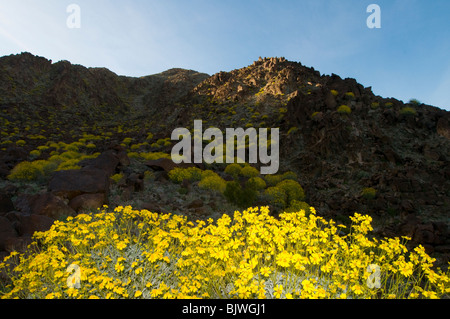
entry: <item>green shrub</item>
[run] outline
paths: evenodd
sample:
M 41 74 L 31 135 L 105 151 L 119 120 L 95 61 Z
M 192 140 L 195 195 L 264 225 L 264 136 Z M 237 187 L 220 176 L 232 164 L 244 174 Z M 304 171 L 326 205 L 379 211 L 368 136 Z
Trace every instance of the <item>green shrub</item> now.
M 355 94 L 352 92 L 348 92 L 344 95 L 347 97 L 351 99 L 354 99 L 355 98 Z
M 217 191 L 221 193 L 224 193 L 227 184 L 225 180 L 216 174 L 216 175 L 207 176 L 200 181 L 198 185 L 200 188 L 210 190 Z
M 287 199 L 287 195 L 285 191 L 281 188 L 276 186 L 272 187 L 270 187 L 266 189 L 264 193 L 269 199 L 272 203 L 273 204 L 282 208 L 286 207 Z
M 254 189 L 258 191 L 265 189 L 266 187 L 267 186 L 265 181 L 260 177 L 251 177 L 247 182 L 247 186 Z
M 415 109 L 411 107 L 404 107 L 400 110 L 400 114 L 406 116 L 415 116 L 417 113 Z
M 195 167 L 185 168 L 177 168 L 179 167 L 172 169 L 168 174 L 169 177 L 173 182 L 177 183 L 181 183 L 185 180 L 188 180 L 192 182 L 195 181 L 200 181 L 202 176 L 202 172 L 199 168 Z
M 264 176 L 264 178 L 267 184 L 267 186 L 275 186 L 280 182 L 283 180 L 283 176 L 278 174 L 274 175 L 268 175 Z
M 352 111 L 350 107 L 346 105 L 342 105 L 338 108 L 337 112 L 341 114 L 351 114 Z
M 18 140 L 17 142 L 16 140 L 16 145 L 19 146 L 25 146 L 26 145 L 26 141 L 22 140 Z
M 291 171 L 289 171 L 285 172 L 282 176 L 282 180 L 285 180 L 290 179 L 296 181 L 297 181 L 298 177 L 296 173 Z
M 286 204 L 291 205 L 292 201 L 297 200 L 302 201 L 305 197 L 304 191 L 300 184 L 297 182 L 293 180 L 287 179 L 288 180 L 284 180 L 275 186 L 281 189 L 285 192 L 287 196 L 286 201 L 287 199 Z
M 374 102 L 371 104 L 371 108 L 374 109 L 378 109 L 380 105 L 378 102 Z
M 417 99 L 414 98 L 410 100 L 409 103 L 414 105 L 415 106 L 419 106 L 423 104 Z
M 9 176 L 8 177 L 9 180 L 14 181 L 33 181 L 43 177 L 44 175 L 42 168 L 30 162 L 26 161 L 25 161 L 16 165 L 12 170 Z
M 285 211 L 285 212 L 290 213 L 294 213 L 301 212 L 302 210 L 305 212 L 305 216 L 309 216 L 309 215 L 311 212 L 310 205 L 303 201 L 293 200 Z
M 110 177 L 110 178 L 113 182 L 117 184 L 118 183 L 124 178 L 124 174 L 122 173 L 118 173 L 120 174 L 115 174 Z
M 248 187 L 242 188 L 238 182 L 234 181 L 231 181 L 226 183 L 224 194 L 225 198 L 231 203 L 235 204 L 240 207 L 245 207 L 247 208 L 252 206 L 254 202 L 258 195 L 258 192 L 254 189 Z
M 249 178 L 258 176 L 260 175 L 259 171 L 255 168 L 251 166 L 247 165 L 246 166 L 242 168 L 241 173 L 242 176 L 247 177 Z
M 38 150 L 34 150 L 30 152 L 30 156 L 33 158 L 37 158 L 37 157 L 41 156 L 41 152 Z
M 366 199 L 374 199 L 376 197 L 377 191 L 373 188 L 364 188 L 361 193 L 361 196 L 365 198 Z
M 241 173 L 242 168 L 241 165 L 234 163 L 233 164 L 229 164 L 225 169 L 224 172 L 232 176 L 236 179 Z

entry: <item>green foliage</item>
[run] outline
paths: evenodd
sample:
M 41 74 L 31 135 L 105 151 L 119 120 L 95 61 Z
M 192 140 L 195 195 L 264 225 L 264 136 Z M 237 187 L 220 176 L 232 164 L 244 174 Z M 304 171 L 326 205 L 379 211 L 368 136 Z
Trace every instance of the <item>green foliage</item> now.
M 225 198 L 231 203 L 235 204 L 240 207 L 251 207 L 258 195 L 258 193 L 254 188 L 248 187 L 242 188 L 239 182 L 234 181 L 226 182 L 226 187 L 224 193 Z
M 342 105 L 338 108 L 337 112 L 341 114 L 351 114 L 352 111 L 350 107 L 346 105 Z
M 333 90 L 330 91 L 332 95 L 336 97 L 339 93 L 338 91 L 333 89 Z
M 210 190 L 217 191 L 221 193 L 224 193 L 226 188 L 226 181 L 218 175 L 216 173 L 215 175 L 211 175 L 207 176 L 200 181 L 198 185 L 200 188 Z
M 352 92 L 348 92 L 344 95 L 348 98 L 353 99 L 355 98 L 355 94 Z
M 9 180 L 14 181 L 33 181 L 38 179 L 44 176 L 44 173 L 41 167 L 37 166 L 30 162 L 26 161 L 18 164 L 12 169 L 11 173 L 8 177 Z
M 258 191 L 265 189 L 266 187 L 267 186 L 265 181 L 260 177 L 251 177 L 247 182 L 248 187 L 249 187 Z
M 37 157 L 41 156 L 41 152 L 38 150 L 34 150 L 30 152 L 30 156 L 33 158 L 37 158 Z
M 278 206 L 282 208 L 286 207 L 287 198 L 287 194 L 286 193 L 282 188 L 275 186 L 266 189 L 264 193 L 274 205 Z
M 18 140 L 17 142 L 16 140 L 16 145 L 19 146 L 25 146 L 27 144 L 26 141 L 22 140 Z
M 409 103 L 414 105 L 415 106 L 419 106 L 423 104 L 417 99 L 414 98 L 410 100 Z
M 300 129 L 297 127 L 291 127 L 288 132 L 287 134 L 289 135 L 294 133 L 298 131 Z
M 247 177 L 249 178 L 258 176 L 260 175 L 259 171 L 255 168 L 251 166 L 247 165 L 246 166 L 242 168 L 241 173 L 242 176 Z
M 288 179 L 283 181 L 279 183 L 275 186 L 281 189 L 285 192 L 287 197 L 286 200 L 286 204 L 291 205 L 292 201 L 297 200 L 302 201 L 305 197 L 304 191 L 300 184 L 297 182 L 293 180 Z
M 289 213 L 293 213 L 302 211 L 302 209 L 305 213 L 305 216 L 309 216 L 311 213 L 310 205 L 303 201 L 293 200 L 285 211 L 285 212 Z
M 202 177 L 202 172 L 199 168 L 195 167 L 183 168 L 177 168 L 179 167 L 172 169 L 168 174 L 169 177 L 173 182 L 178 183 L 182 183 L 184 179 L 185 180 L 188 180 L 192 182 L 195 181 L 200 181 Z
M 374 109 L 378 109 L 380 105 L 380 103 L 378 102 L 374 102 L 371 104 L 371 108 Z
M 404 107 L 400 110 L 400 114 L 406 116 L 415 116 L 417 113 L 415 109 L 411 107 Z
M 264 178 L 266 182 L 269 187 L 277 185 L 277 184 L 283 180 L 283 176 L 278 174 L 274 174 L 276 175 L 268 175 L 264 176 Z
M 124 174 L 123 173 L 119 173 L 119 174 L 112 175 L 110 178 L 113 182 L 117 184 L 118 183 L 124 178 Z
M 232 176 L 236 179 L 241 173 L 242 168 L 241 165 L 234 163 L 233 164 L 229 164 L 225 169 L 224 172 Z
M 122 143 L 128 145 L 130 145 L 133 139 L 131 138 L 125 138 Z
M 364 188 L 361 193 L 361 196 L 365 198 L 366 199 L 374 199 L 376 197 L 377 191 L 373 188 Z

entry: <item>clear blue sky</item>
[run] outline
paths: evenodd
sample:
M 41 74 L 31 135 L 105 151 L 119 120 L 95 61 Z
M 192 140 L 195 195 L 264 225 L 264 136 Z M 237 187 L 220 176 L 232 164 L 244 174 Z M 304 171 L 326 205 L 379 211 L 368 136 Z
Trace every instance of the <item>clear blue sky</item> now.
M 175 67 L 185 68 L 212 74 L 248 66 L 259 57 L 283 56 L 289 60 L 312 66 L 323 74 L 335 73 L 343 77 L 352 77 L 365 86 L 372 86 L 374 93 L 386 97 L 394 97 L 404 101 L 414 98 L 450 111 L 450 0 L 309 0 L 285 1 L 247 0 L 130 0 L 126 1 L 88 0 L 0 0 L 0 56 L 27 51 L 56 61 L 66 60 L 89 67 L 105 67 L 120 75 L 141 76 L 153 74 Z M 381 9 L 381 29 L 369 29 L 365 23 L 369 15 L 366 11 L 368 4 L 377 3 Z M 81 29 L 67 28 L 67 6 L 74 3 L 81 7 Z

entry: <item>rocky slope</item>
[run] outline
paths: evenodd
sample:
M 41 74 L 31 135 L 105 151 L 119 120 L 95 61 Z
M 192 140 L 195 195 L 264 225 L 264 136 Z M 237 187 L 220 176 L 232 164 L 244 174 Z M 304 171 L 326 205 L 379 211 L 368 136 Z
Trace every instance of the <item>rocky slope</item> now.
M 415 102 L 407 103 L 374 95 L 370 88 L 365 88 L 352 79 L 343 79 L 336 75 L 325 75 L 300 63 L 287 61 L 283 58 L 261 58 L 249 66 L 229 72 L 221 72 L 211 76 L 193 71 L 176 69 L 141 78 L 121 77 L 105 69 L 90 69 L 64 61 L 56 63 L 26 53 L 0 58 L 0 118 L 2 122 L 2 164 L 0 171 L 3 180 L 17 163 L 29 159 L 29 152 L 50 140 L 68 142 L 77 141 L 85 133 L 98 134 L 109 132 L 108 140 L 96 142 L 97 152 L 105 152 L 110 145 L 120 144 L 125 137 L 133 139 L 136 144 L 145 142 L 148 133 L 152 132 L 156 139 L 169 137 L 173 129 L 179 127 L 192 128 L 194 119 L 202 119 L 205 127 L 280 127 L 280 156 L 281 172 L 294 171 L 306 194 L 305 201 L 316 208 L 319 214 L 341 221 L 354 212 L 371 214 L 375 221 L 377 233 L 383 235 L 408 235 L 431 251 L 446 255 L 450 253 L 449 219 L 450 198 L 450 113 L 444 110 Z M 170 152 L 170 143 L 166 146 L 149 146 L 148 150 Z M 144 171 L 136 168 L 134 179 L 138 186 Z M 18 139 L 26 141 L 24 146 L 17 146 Z M 45 140 L 33 138 L 38 135 L 44 136 Z M 133 186 L 131 193 L 142 188 Z M 54 197 L 46 201 L 58 201 Z M 162 187 L 159 182 L 153 187 Z M 171 197 L 173 203 L 179 202 Z

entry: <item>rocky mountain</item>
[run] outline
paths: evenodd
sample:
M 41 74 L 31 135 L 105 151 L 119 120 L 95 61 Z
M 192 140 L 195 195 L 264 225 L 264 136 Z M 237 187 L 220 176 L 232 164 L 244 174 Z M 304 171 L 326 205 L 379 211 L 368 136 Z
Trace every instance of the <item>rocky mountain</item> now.
M 212 126 L 222 129 L 229 127 L 280 128 L 280 172 L 292 171 L 296 173 L 305 193 L 305 202 L 315 207 L 319 214 L 339 221 L 356 212 L 369 214 L 374 218 L 377 232 L 382 235 L 409 235 L 432 251 L 448 255 L 450 251 L 449 218 L 450 200 L 450 112 L 413 100 L 406 104 L 396 99 L 376 96 L 370 88 L 363 87 L 354 79 L 343 79 L 337 75 L 323 75 L 312 68 L 280 58 L 260 58 L 251 65 L 231 72 L 221 72 L 211 76 L 190 70 L 172 69 L 162 73 L 140 78 L 119 76 L 106 69 L 87 68 L 64 61 L 53 63 L 47 59 L 24 53 L 0 58 L 0 119 L 2 123 L 2 170 L 4 179 L 16 164 L 29 159 L 29 152 L 49 141 L 69 143 L 89 134 L 100 135 L 107 133 L 107 139 L 96 142 L 97 152 L 105 152 L 110 145 L 119 144 L 127 137 L 148 150 L 170 153 L 170 144 L 158 143 L 144 145 L 149 132 L 160 140 L 169 138 L 172 130 L 178 127 L 192 128 L 194 119 L 202 119 L 205 127 Z M 18 147 L 18 140 L 23 140 L 22 146 Z M 42 159 L 50 155 L 44 152 Z

